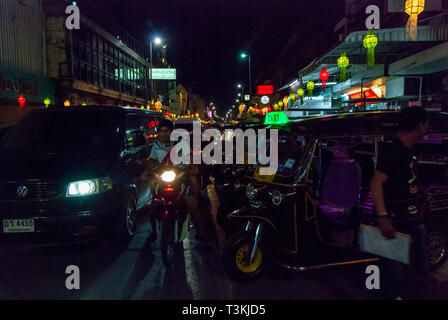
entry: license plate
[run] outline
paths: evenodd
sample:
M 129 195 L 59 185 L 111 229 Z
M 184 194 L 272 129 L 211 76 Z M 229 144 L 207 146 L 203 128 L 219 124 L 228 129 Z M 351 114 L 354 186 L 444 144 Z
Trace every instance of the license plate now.
M 18 233 L 31 232 L 35 232 L 35 228 L 34 219 L 9 219 L 7 220 L 3 220 L 3 232 L 6 233 Z

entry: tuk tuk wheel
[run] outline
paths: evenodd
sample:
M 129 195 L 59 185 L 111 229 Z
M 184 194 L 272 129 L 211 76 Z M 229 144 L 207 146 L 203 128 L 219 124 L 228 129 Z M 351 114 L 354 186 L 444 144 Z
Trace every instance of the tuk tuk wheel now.
M 245 231 L 234 234 L 228 241 L 223 253 L 223 262 L 225 271 L 232 280 L 243 281 L 250 281 L 255 279 L 261 277 L 266 268 L 268 259 L 270 258 L 266 247 L 261 243 L 258 247 L 254 259 L 252 263 L 249 262 L 251 252 L 254 242 L 254 233 Z
M 427 227 L 427 261 L 430 268 L 432 270 L 438 269 L 444 265 L 448 258 L 448 228 L 441 224 L 432 224 Z

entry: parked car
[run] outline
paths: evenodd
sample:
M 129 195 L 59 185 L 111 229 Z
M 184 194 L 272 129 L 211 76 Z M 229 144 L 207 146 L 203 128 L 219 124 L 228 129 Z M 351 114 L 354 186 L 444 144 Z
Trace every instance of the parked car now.
M 157 124 L 160 119 L 160 113 L 134 108 L 85 106 L 83 107 L 57 108 L 32 111 L 24 116 L 0 143 L 0 243 L 37 244 L 56 244 L 88 241 L 103 235 L 117 243 L 125 243 L 135 235 L 138 215 L 152 201 L 147 176 L 147 163 L 152 143 L 157 136 Z

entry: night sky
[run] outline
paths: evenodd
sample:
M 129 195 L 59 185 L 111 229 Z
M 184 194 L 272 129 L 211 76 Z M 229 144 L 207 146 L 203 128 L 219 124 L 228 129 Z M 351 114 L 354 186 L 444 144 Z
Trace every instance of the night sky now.
M 178 82 L 191 89 L 209 102 L 216 104 L 221 115 L 232 105 L 237 92 L 236 83 L 243 82 L 248 92 L 248 67 L 247 60 L 243 61 L 239 58 L 240 51 L 245 48 L 252 56 L 252 80 L 255 81 L 263 67 L 269 66 L 280 54 L 291 35 L 297 30 L 303 30 L 304 46 L 307 38 L 318 32 L 332 32 L 333 27 L 343 15 L 343 0 L 178 0 L 80 0 L 80 9 L 85 2 L 93 1 L 98 8 L 115 20 L 127 31 L 140 41 L 149 41 L 150 36 L 160 36 L 168 43 L 167 60 L 170 65 L 177 68 Z M 315 26 L 311 21 L 319 23 L 318 31 Z M 322 51 L 329 45 L 322 44 Z M 254 84 L 251 92 L 255 94 Z M 316 57 L 322 52 L 316 52 Z M 301 66 L 297 66 L 296 72 Z

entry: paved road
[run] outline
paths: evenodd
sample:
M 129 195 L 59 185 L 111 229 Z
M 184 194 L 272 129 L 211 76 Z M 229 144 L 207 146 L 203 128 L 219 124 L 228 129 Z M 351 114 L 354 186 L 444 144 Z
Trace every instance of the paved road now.
M 282 300 L 319 299 L 375 299 L 377 294 L 364 288 L 365 274 L 365 266 L 344 267 L 292 274 L 276 273 L 250 283 L 235 283 L 230 281 L 222 269 L 219 251 L 215 248 L 198 248 L 196 241 L 189 238 L 184 241 L 183 247 L 176 252 L 175 263 L 172 269 L 166 270 L 162 264 L 158 241 L 144 245 L 150 228 L 148 224 L 141 224 L 135 237 L 125 249 L 115 250 L 106 243 L 99 242 L 81 246 L 45 249 L 19 248 L 0 248 L 0 299 L 138 299 L 211 299 L 215 300 L 266 299 Z M 404 297 L 412 299 L 448 299 L 448 271 L 446 267 L 435 274 L 441 282 L 436 290 L 421 288 L 410 288 Z M 65 268 L 69 265 L 76 265 L 80 268 L 81 278 L 81 290 L 67 290 L 65 286 L 66 275 Z

